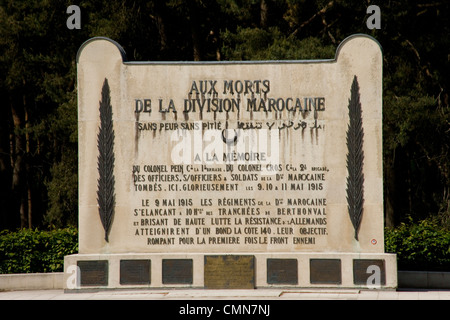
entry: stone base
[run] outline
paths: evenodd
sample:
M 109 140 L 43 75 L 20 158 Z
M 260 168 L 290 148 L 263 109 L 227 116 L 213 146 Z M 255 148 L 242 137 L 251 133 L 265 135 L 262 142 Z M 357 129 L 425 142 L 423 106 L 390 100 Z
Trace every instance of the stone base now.
M 282 287 L 287 288 L 368 288 L 391 289 L 397 287 L 397 267 L 395 254 L 358 253 L 237 253 L 229 254 L 219 253 L 203 254 L 199 253 L 179 254 L 141 253 L 137 254 L 78 254 L 65 257 L 64 288 L 68 290 L 92 289 L 171 288 L 241 289 Z

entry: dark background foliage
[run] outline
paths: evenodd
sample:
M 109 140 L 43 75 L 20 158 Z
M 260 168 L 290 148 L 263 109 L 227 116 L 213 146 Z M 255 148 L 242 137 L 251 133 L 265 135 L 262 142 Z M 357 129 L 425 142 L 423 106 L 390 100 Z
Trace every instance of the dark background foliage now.
M 351 34 L 366 33 L 377 39 L 383 47 L 384 58 L 383 135 L 384 192 L 386 226 L 391 228 L 408 219 L 420 220 L 431 216 L 448 228 L 450 221 L 450 170 L 449 159 L 450 116 L 449 107 L 450 49 L 449 1 L 380 1 L 381 29 L 369 30 L 366 25 L 368 1 L 286 0 L 272 0 L 114 1 L 0 0 L 0 229 L 34 228 L 49 229 L 77 225 L 77 140 L 76 53 L 82 43 L 93 36 L 104 36 L 112 38 L 124 47 L 129 60 L 208 60 L 313 59 L 332 58 L 339 43 Z M 81 29 L 68 30 L 66 8 L 74 3 L 81 8 Z

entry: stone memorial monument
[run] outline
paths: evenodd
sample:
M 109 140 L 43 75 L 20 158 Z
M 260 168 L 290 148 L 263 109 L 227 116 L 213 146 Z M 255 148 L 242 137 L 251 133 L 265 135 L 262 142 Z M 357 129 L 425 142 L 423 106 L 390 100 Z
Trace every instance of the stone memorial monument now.
M 130 62 L 120 45 L 108 38 L 93 38 L 82 44 L 77 56 L 78 78 L 79 196 L 79 253 L 65 257 L 66 290 L 101 288 L 259 288 L 278 287 L 395 288 L 397 284 L 396 255 L 384 253 L 382 141 L 382 50 L 374 39 L 365 35 L 353 35 L 342 42 L 332 60 L 204 62 Z

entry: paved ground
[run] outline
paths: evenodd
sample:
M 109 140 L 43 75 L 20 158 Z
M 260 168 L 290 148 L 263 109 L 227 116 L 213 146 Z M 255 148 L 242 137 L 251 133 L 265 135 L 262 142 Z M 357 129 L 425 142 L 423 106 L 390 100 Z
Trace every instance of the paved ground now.
M 202 290 L 192 289 L 190 290 L 145 290 L 129 291 L 125 290 L 71 293 L 66 293 L 62 290 L 42 290 L 20 291 L 6 291 L 0 292 L 0 300 L 450 300 L 450 290 L 400 290 L 396 291 L 392 290 L 342 290 L 334 289 L 312 290 L 303 289 L 301 290 L 264 289 L 252 290 Z

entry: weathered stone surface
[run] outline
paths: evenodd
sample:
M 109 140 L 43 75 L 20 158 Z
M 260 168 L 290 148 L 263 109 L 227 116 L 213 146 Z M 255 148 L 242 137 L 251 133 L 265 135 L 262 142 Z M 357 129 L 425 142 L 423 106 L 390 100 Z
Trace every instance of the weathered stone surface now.
M 130 62 L 120 45 L 108 38 L 94 38 L 84 43 L 77 54 L 78 84 L 79 200 L 79 254 L 65 257 L 65 287 L 78 290 L 81 272 L 81 286 L 141 287 L 251 288 L 281 286 L 315 287 L 326 286 L 365 287 L 372 283 L 391 288 L 397 284 L 395 255 L 384 253 L 382 141 L 382 53 L 379 44 L 370 36 L 356 35 L 341 41 L 334 59 L 301 61 L 196 62 Z M 92 268 L 82 262 L 104 260 L 107 264 Z M 385 261 L 384 265 L 368 265 L 362 260 Z
M 344 40 L 337 50 L 335 59 L 315 61 L 175 63 L 127 62 L 118 44 L 106 38 L 95 38 L 82 45 L 77 58 L 78 74 L 80 253 L 171 252 L 282 252 L 291 251 L 314 252 L 383 252 L 382 131 L 382 54 L 378 43 L 369 37 L 357 35 Z M 363 134 L 361 169 L 364 184 L 355 188 L 362 192 L 363 202 L 359 224 L 351 222 L 347 200 L 349 107 L 353 91 L 360 101 Z M 103 138 L 101 146 L 99 140 L 101 121 L 99 102 L 107 99 L 102 96 L 106 78 L 109 86 L 113 139 Z M 98 181 L 101 171 L 105 178 L 105 199 L 111 199 L 110 194 L 114 195 L 114 207 L 110 215 L 100 219 Z M 98 159 L 101 148 L 107 148 L 108 142 L 114 158 L 103 162 L 114 166 L 111 178 Z M 350 90 L 356 78 L 358 90 Z

